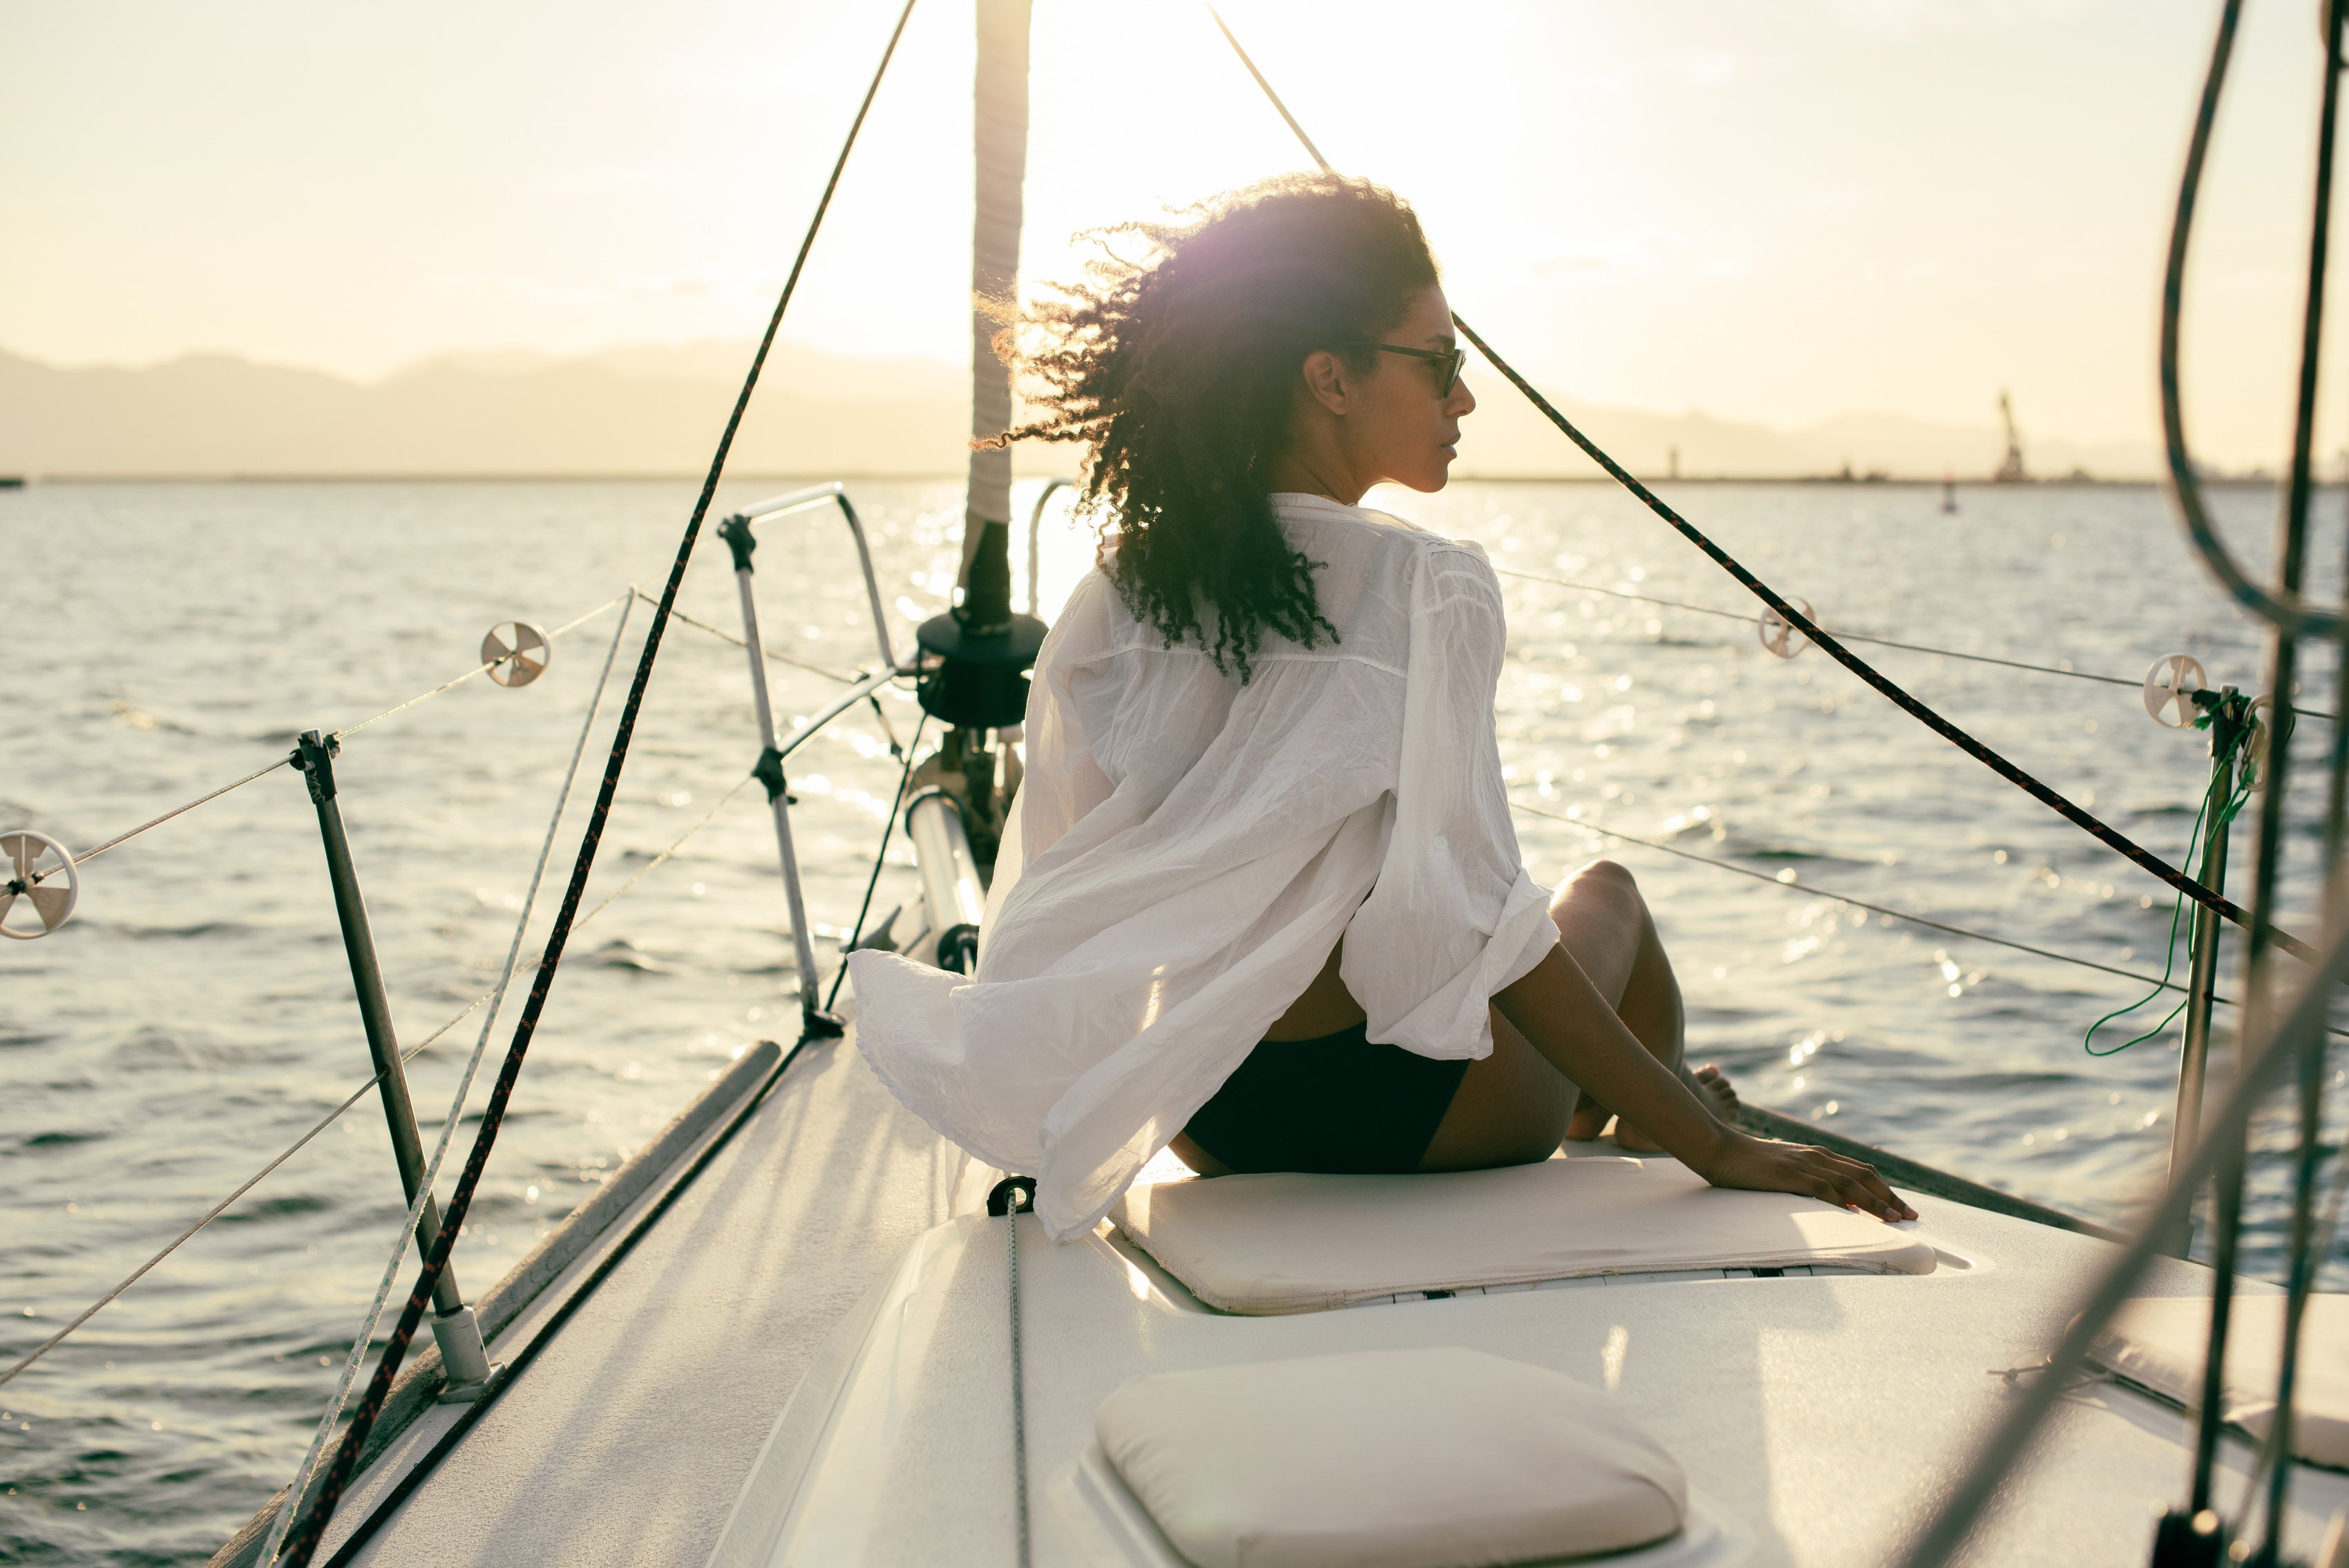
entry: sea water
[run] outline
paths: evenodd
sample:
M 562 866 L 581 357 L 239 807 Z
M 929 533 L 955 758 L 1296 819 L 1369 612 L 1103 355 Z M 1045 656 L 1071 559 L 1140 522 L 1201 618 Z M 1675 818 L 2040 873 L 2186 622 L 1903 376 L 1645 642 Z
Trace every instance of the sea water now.
M 2178 1030 L 2100 1059 L 2082 1033 L 2145 986 L 1857 909 L 1847 896 L 2145 975 L 2162 972 L 2173 904 L 2166 889 L 1899 712 L 1815 650 L 1784 660 L 1764 650 L 1744 591 L 1613 486 L 1462 482 L 1440 495 L 1372 498 L 1435 530 L 1484 543 L 1504 577 L 1512 632 L 1497 718 L 1510 790 L 1528 864 L 1545 882 L 1602 853 L 1635 871 L 1682 976 L 1694 1059 L 1720 1061 L 1751 1100 L 2086 1216 L 2124 1220 L 2158 1182 L 2171 1141 Z M 40 485 L 0 495 L 6 677 L 0 685 L 0 828 L 34 827 L 80 851 L 285 754 L 300 730 L 345 728 L 473 667 L 485 631 L 515 618 L 564 632 L 542 678 L 512 690 L 475 678 L 350 737 L 335 772 L 401 1041 L 422 1042 L 493 985 L 596 678 L 618 630 L 618 661 L 523 952 L 536 953 L 575 849 L 649 611 L 613 602 L 664 580 L 694 487 L 655 482 Z M 0 1366 L 37 1344 L 319 1121 L 371 1074 L 308 796 L 284 768 L 90 861 L 73 922 L 46 941 L 0 944 Z M 2111 685 L 1855 644 L 1898 681 L 2075 800 L 2175 862 L 2209 771 L 2204 737 L 2151 724 L 2135 684 L 2158 655 L 2192 653 L 2216 683 L 2260 687 L 2264 636 L 2211 583 L 2151 487 L 1963 487 L 1946 513 L 1937 486 L 1666 486 L 1673 504 L 1828 626 L 2123 679 Z M 0 1561 L 200 1563 L 287 1478 L 304 1450 L 380 1274 L 404 1206 L 382 1118 L 371 1092 L 0 1397 Z M 469 1298 L 494 1281 L 750 1042 L 792 1037 L 797 987 L 771 831 L 754 784 L 574 935 L 453 1264 Z M 759 751 L 742 651 L 681 623 L 669 628 L 586 901 L 592 910 L 726 800 Z M 897 692 L 833 724 L 792 758 L 793 819 L 824 984 L 858 905 L 919 710 Z M 763 527 L 757 584 L 769 646 L 843 672 L 874 656 L 871 614 L 846 531 L 828 509 Z M 962 508 L 957 484 L 855 483 L 899 654 L 950 594 Z M 2302 728 L 2284 923 L 2312 936 L 2324 720 Z M 474 1012 L 408 1068 L 429 1145 L 482 1025 Z M 2262 1129 L 2248 1266 L 2278 1271 L 2286 1127 Z M 1061 493 L 1045 514 L 1040 597 L 1049 613 L 1091 561 Z M 740 629 L 727 552 L 705 538 L 678 603 L 699 621 Z M 2237 545 L 2264 572 L 2273 497 L 2248 487 L 2218 497 Z M 779 724 L 813 714 L 839 686 L 782 664 L 771 667 Z M 874 901 L 918 923 L 918 894 L 899 838 Z M 517 985 L 460 1126 L 446 1195 L 520 1006 Z M 2313 552 L 2322 581 L 2339 580 L 2338 495 Z M 1763 874 L 1763 881 L 1594 833 L 1603 827 Z M 2330 711 L 2334 670 L 2316 655 L 2300 701 Z M 1538 576 L 1729 612 L 1716 616 L 1532 580 Z M 2098 1045 L 2124 1041 L 2171 1011 L 2165 997 Z M 792 485 L 742 483 L 720 494 L 719 511 Z M 2244 887 L 2253 837 L 2246 813 L 2231 890 Z

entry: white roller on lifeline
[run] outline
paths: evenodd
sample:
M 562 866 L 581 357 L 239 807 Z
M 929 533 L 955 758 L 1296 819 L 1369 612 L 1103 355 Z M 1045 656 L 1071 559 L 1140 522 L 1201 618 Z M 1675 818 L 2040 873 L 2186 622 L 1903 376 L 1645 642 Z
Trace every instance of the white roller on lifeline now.
M 481 642 L 481 659 L 493 681 L 506 687 L 520 687 L 533 683 L 551 663 L 552 646 L 544 632 L 534 623 L 516 621 L 494 625 Z
M 1756 619 L 1758 637 L 1762 646 L 1779 659 L 1790 659 L 1811 645 L 1809 638 L 1796 631 L 1789 621 L 1775 608 L 1765 607 Z M 1816 624 L 1816 617 L 1812 605 L 1807 600 L 1796 599 L 1791 602 L 1799 608 L 1804 617 Z
M 0 881 L 0 936 L 16 940 L 35 940 L 55 932 L 69 919 L 78 900 L 79 872 L 69 851 L 56 839 L 28 829 L 0 833 L 0 861 L 5 861 L 5 881 Z M 13 925 L 9 919 L 21 894 L 39 923 L 36 930 L 20 920 Z M 61 874 L 66 880 L 62 887 L 43 884 Z
M 2182 728 L 2192 725 L 2199 713 L 2193 694 L 2207 688 L 2207 675 L 2199 661 L 2186 654 L 2170 654 L 2156 660 L 2144 678 L 2143 697 L 2147 715 L 2165 727 Z

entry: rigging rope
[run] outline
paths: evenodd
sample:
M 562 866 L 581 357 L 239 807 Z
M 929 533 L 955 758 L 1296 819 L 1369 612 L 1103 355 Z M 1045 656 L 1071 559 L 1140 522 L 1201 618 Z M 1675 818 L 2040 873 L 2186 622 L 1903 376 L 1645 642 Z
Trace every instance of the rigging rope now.
M 481 1124 L 450 1201 L 440 1234 L 431 1248 L 310 1508 L 291 1537 L 288 1561 L 294 1568 L 307 1567 L 417 1329 L 475 1193 L 564 954 L 610 812 L 666 626 L 737 432 L 854 146 L 916 2 L 905 0 L 824 187 L 720 438 L 677 551 L 634 674 L 589 820 L 520 1020 L 485 1108 Z
M 435 1186 L 511 981 L 517 969 L 521 949 L 561 823 L 636 603 L 633 596 L 626 601 L 586 709 L 522 904 L 509 948 L 474 1047 L 462 1071 L 433 1151 L 396 1233 L 391 1252 L 365 1321 L 350 1347 L 335 1390 L 282 1504 L 259 1559 L 264 1565 L 274 1563 L 324 1447 L 342 1412 L 407 1253 L 424 1207 L 432 1201 Z
M 1481 356 L 1594 462 L 1798 632 L 1904 712 L 2147 873 L 2238 925 L 2250 929 L 2253 923 L 2251 913 L 2120 833 L 1908 693 L 1806 615 L 1640 482 L 1562 414 L 1455 312 L 1452 321 Z M 1334 172 L 1212 5 L 1208 11 L 1238 57 L 1321 170 Z M 2304 960 L 2314 961 L 2319 954 L 2311 944 L 2271 924 L 2257 932 Z

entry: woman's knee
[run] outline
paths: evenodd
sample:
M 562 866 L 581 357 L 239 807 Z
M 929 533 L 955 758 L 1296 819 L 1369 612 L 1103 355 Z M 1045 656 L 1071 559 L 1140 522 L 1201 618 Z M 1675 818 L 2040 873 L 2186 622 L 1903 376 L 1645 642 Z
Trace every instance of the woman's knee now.
M 1562 881 L 1552 900 L 1553 913 L 1563 908 L 1571 901 L 1603 898 L 1610 902 L 1619 902 L 1645 914 L 1646 905 L 1632 872 L 1618 862 L 1604 858 L 1587 862 Z

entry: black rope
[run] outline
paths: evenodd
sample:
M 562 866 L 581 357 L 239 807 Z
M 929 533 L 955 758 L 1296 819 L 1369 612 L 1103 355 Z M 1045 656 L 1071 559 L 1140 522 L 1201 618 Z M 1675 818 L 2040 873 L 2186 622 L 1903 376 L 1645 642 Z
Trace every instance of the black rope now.
M 1825 631 L 1661 499 L 1578 428 L 1454 311 L 1452 321 L 1481 355 L 1593 461 L 1803 635 L 1903 711 L 2149 874 L 2240 926 L 2251 927 L 2251 913 L 2106 824 L 1922 703 Z M 1212 5 L 1209 12 L 1241 60 L 1320 168 L 1332 170 Z M 2270 924 L 2260 933 L 2306 961 L 2317 958 L 2313 946 Z
M 719 441 L 677 552 L 620 717 L 601 785 L 559 910 L 514 1036 L 483 1112 L 482 1123 L 443 1216 L 442 1226 L 314 1501 L 290 1539 L 285 1561 L 295 1568 L 307 1567 L 417 1329 L 469 1210 L 543 1008 L 594 864 L 666 625 L 734 438 L 854 143 L 913 9 L 915 0 L 906 0 L 838 155 Z

